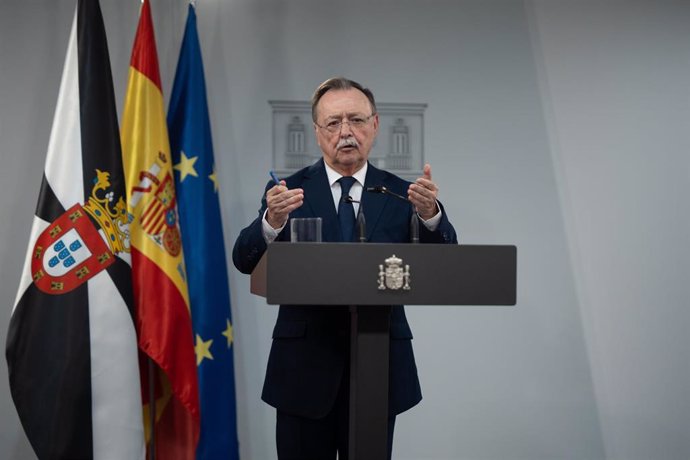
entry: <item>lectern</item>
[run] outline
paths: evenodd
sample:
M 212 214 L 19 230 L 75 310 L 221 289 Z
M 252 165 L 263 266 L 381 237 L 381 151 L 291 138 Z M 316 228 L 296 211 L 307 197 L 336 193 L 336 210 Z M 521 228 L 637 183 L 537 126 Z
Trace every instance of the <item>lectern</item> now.
M 350 382 L 349 455 L 352 460 L 379 460 L 387 458 L 389 324 L 391 305 L 515 305 L 517 250 L 515 246 L 367 243 L 295 243 L 275 242 L 270 245 L 251 276 L 251 292 L 266 298 L 268 304 L 314 305 L 326 308 L 330 305 L 349 305 L 351 314 L 350 341 Z

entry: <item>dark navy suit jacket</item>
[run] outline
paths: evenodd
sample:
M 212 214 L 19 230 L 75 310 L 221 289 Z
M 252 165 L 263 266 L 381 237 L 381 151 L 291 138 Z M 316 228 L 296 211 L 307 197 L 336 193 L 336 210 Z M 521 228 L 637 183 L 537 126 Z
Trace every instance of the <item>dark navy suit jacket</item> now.
M 273 343 L 269 357 L 262 399 L 273 407 L 291 414 L 311 418 L 322 418 L 333 408 L 348 362 L 349 313 L 348 307 L 281 305 L 273 334 Z M 422 398 L 411 342 L 412 334 L 406 318 L 403 306 L 392 306 L 390 337 L 389 412 L 393 416 L 415 406 Z M 285 179 L 288 189 L 300 188 L 304 189 L 304 204 L 290 214 L 290 218 L 307 217 L 322 217 L 323 241 L 330 242 L 340 241 L 339 221 L 322 159 Z M 361 204 L 367 226 L 367 242 L 410 242 L 409 223 L 413 210 L 410 204 L 391 196 L 362 192 Z M 265 192 L 258 217 L 240 233 L 233 250 L 233 262 L 242 273 L 251 273 L 267 247 L 262 232 L 262 220 L 266 205 Z M 407 196 L 409 182 L 369 164 L 364 187 L 383 186 L 400 195 Z M 433 233 L 420 223 L 420 243 L 457 243 L 456 233 L 443 210 L 441 222 Z M 279 241 L 289 241 L 289 223 L 278 236 Z M 270 181 L 265 190 L 274 185 Z

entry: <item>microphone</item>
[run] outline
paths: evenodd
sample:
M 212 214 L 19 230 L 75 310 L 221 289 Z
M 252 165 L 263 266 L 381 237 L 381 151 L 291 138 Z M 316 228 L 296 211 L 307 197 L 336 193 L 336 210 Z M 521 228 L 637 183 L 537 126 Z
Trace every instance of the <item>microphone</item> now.
M 409 199 L 403 196 L 391 191 L 387 188 L 384 186 L 375 186 L 373 187 L 367 187 L 366 190 L 368 192 L 378 193 L 391 195 L 394 196 L 399 199 L 405 201 L 409 203 Z
M 349 203 L 358 203 L 359 205 L 358 212 L 356 218 L 356 223 L 358 239 L 359 242 L 366 242 L 366 222 L 364 214 L 362 210 L 362 205 L 360 201 L 355 200 L 349 195 L 340 199 L 343 201 Z
M 419 220 L 415 209 L 413 213 L 410 220 L 410 224 L 409 228 L 410 232 L 410 242 L 414 244 L 419 243 Z M 403 196 L 391 191 L 384 186 L 374 186 L 372 187 L 368 187 L 365 189 L 367 192 L 374 193 L 385 194 L 393 196 L 400 200 L 404 201 L 411 205 L 412 205 L 409 199 Z
M 359 242 L 363 243 L 366 242 L 366 223 L 364 213 L 362 212 L 362 208 L 361 203 L 358 211 L 356 223 L 357 227 L 358 235 Z

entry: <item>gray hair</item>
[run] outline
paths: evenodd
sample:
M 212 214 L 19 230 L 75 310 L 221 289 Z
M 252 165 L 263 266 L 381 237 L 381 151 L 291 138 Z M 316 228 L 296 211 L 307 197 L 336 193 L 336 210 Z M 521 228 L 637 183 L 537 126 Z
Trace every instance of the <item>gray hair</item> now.
M 312 107 L 312 119 L 315 123 L 317 119 L 317 110 L 316 110 L 318 103 L 325 93 L 331 90 L 340 90 L 357 89 L 365 95 L 369 101 L 373 115 L 377 112 L 375 101 L 372 91 L 358 83 L 344 77 L 335 77 L 327 80 L 320 85 L 315 91 L 311 99 Z

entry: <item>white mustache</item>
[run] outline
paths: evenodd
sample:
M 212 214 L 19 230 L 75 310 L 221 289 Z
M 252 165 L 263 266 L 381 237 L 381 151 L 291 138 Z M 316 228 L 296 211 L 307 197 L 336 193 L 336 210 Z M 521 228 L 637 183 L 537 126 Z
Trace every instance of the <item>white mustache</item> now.
M 335 149 L 339 149 L 343 147 L 354 147 L 358 148 L 359 146 L 357 140 L 353 137 L 346 137 L 348 138 L 344 138 L 340 139 Z

